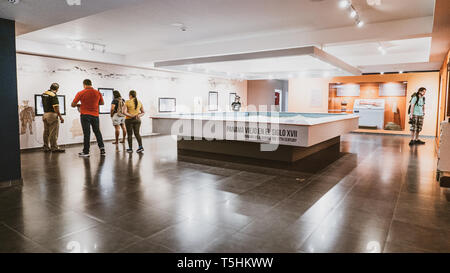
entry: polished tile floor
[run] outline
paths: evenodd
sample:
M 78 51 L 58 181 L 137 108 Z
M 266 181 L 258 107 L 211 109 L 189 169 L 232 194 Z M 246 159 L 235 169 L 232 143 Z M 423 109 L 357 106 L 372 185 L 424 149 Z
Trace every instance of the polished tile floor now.
M 176 141 L 166 135 L 144 138 L 146 152 L 142 155 L 124 153 L 124 147 L 107 143 L 107 157 L 101 157 L 95 147 L 90 158 L 84 159 L 77 156 L 80 147 L 69 148 L 65 154 L 46 154 L 42 152 L 27 152 L 22 155 L 24 186 L 20 188 L 0 189 L 0 252 L 450 252 L 450 190 L 440 188 L 435 180 L 436 154 L 434 140 L 428 139 L 426 145 L 410 148 L 406 137 L 350 134 L 343 137 L 341 147 L 342 157 L 322 170 L 308 173 L 251 166 L 234 162 L 208 160 L 185 156 L 176 157 Z

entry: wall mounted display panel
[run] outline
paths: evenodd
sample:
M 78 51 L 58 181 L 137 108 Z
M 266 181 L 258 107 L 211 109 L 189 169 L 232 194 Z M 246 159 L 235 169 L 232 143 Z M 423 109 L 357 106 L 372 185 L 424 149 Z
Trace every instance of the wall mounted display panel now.
M 405 82 L 391 82 L 387 83 L 380 83 L 379 90 L 379 96 L 382 97 L 401 97 L 406 96 L 407 90 L 407 83 Z
M 158 101 L 158 112 L 163 113 L 172 112 L 176 112 L 176 98 L 159 98 Z
M 208 110 L 211 111 L 218 111 L 218 92 L 214 91 L 210 91 L 208 97 Z
M 43 116 L 44 112 L 44 110 L 42 100 L 42 95 L 38 94 L 36 94 L 34 95 L 35 99 L 35 115 L 38 116 Z M 61 115 L 66 115 L 66 104 L 65 95 L 57 95 L 59 103 L 59 108 Z
M 110 114 L 111 108 L 111 103 L 113 100 L 114 99 L 113 94 L 114 89 L 112 88 L 98 88 L 98 91 L 102 94 L 104 102 L 104 105 L 100 105 L 99 108 L 99 113 L 102 114 Z

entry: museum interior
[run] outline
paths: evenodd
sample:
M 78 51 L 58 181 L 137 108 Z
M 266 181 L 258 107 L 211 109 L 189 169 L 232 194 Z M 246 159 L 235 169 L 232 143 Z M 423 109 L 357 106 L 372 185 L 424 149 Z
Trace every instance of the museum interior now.
M 0 110 L 4 123 L 0 132 L 2 143 L 0 182 L 0 253 L 192 253 L 449 253 L 450 246 L 450 0 L 248 0 L 242 1 L 208 0 L 39 0 L 0 0 L 0 101 L 4 102 Z M 98 127 L 104 139 L 104 151 L 98 149 L 96 135 L 90 133 L 90 154 L 82 155 L 85 128 L 80 108 L 73 107 L 86 78 L 102 96 L 104 104 L 98 106 Z M 141 104 L 140 130 L 144 152 L 137 150 L 137 138 L 125 138 L 116 144 L 116 129 L 121 140 L 123 132 L 113 119 L 117 90 L 125 101 L 123 110 L 130 109 L 131 90 L 137 91 L 136 110 Z M 44 137 L 48 125 L 45 93 L 54 82 L 59 85 L 55 99 L 64 122 L 57 120 L 57 143 L 64 152 L 46 152 Z M 418 140 L 412 140 L 411 132 L 418 132 Z M 126 115 L 122 124 L 131 124 Z

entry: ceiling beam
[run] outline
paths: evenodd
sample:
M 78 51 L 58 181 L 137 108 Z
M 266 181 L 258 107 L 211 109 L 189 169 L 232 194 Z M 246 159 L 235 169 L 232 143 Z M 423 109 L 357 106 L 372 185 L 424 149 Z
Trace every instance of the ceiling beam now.
M 361 75 L 362 73 L 359 69 L 354 67 L 314 46 L 307 46 L 305 47 L 301 47 L 284 49 L 264 51 L 245 53 L 216 56 L 193 58 L 174 60 L 155 62 L 153 67 L 158 68 L 162 67 L 164 68 L 178 66 L 200 64 L 222 62 L 238 61 L 273 58 L 282 57 L 302 56 L 307 55 L 315 58 L 341 69 L 354 75 Z

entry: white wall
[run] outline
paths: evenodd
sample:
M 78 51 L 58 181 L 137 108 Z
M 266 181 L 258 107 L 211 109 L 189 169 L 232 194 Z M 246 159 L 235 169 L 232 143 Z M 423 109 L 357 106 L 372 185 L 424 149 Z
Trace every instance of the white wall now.
M 126 98 L 129 90 L 133 89 L 137 91 L 138 98 L 142 101 L 147 113 L 143 119 L 142 135 L 151 134 L 152 130 L 149 116 L 156 114 L 158 110 L 158 97 L 177 97 L 177 111 L 207 111 L 208 91 L 219 91 L 219 111 L 229 111 L 228 101 L 230 92 L 235 92 L 240 96 L 243 106 L 247 106 L 247 81 L 236 81 L 212 78 L 201 75 L 177 73 L 140 69 L 114 65 L 96 63 L 18 54 L 17 58 L 19 107 L 27 99 L 30 106 L 34 106 L 34 94 L 40 94 L 49 88 L 52 82 L 60 83 L 60 90 L 58 94 L 66 96 L 67 115 L 65 117 L 65 123 L 60 126 L 59 139 L 59 144 L 82 143 L 82 134 L 78 111 L 69 106 L 78 91 L 82 90 L 82 81 L 87 78 L 91 79 L 95 88 L 113 88 L 120 91 L 123 97 Z M 21 149 L 43 147 L 42 137 L 43 127 L 41 117 L 36 117 L 33 127 L 33 135 L 27 130 L 26 134 L 20 136 Z M 114 130 L 109 115 L 100 115 L 100 124 L 104 139 L 114 139 Z M 201 109 L 194 109 L 194 97 L 202 97 L 202 104 Z
M 329 85 L 330 79 L 312 78 L 298 78 L 289 80 L 288 107 L 288 112 L 315 113 L 328 113 L 328 99 Z

